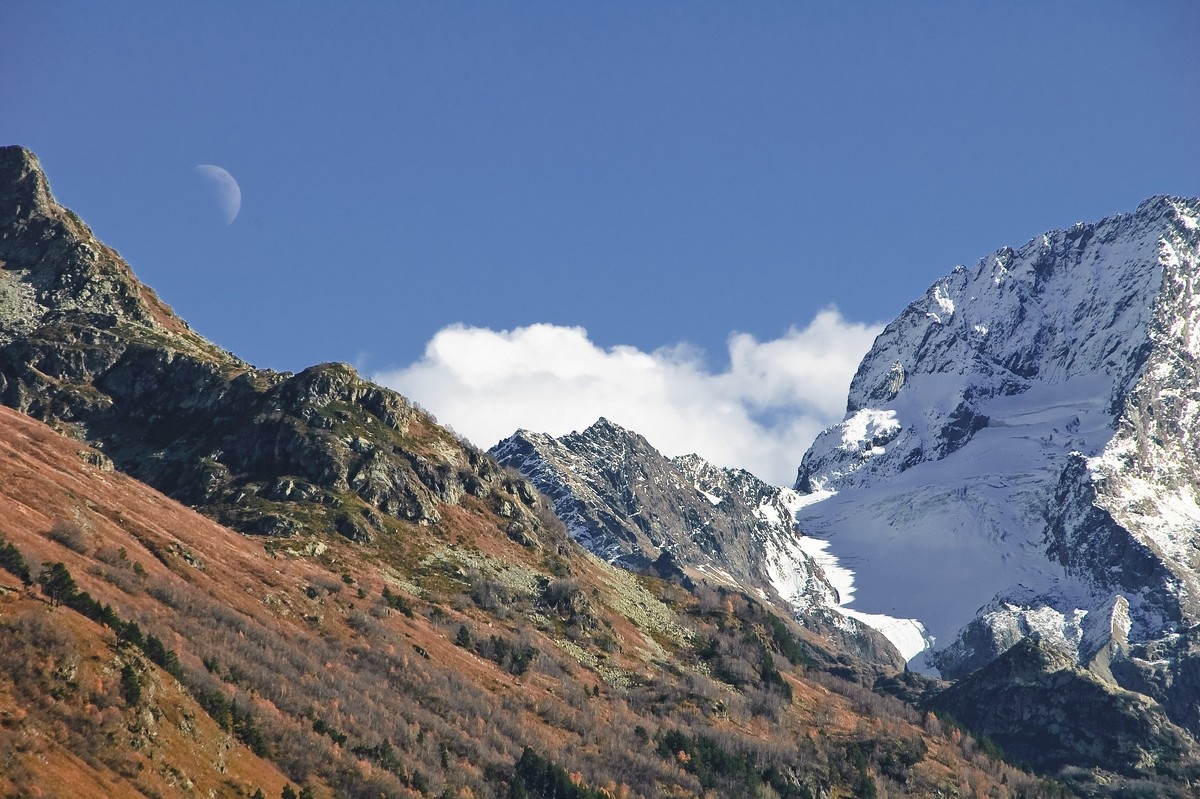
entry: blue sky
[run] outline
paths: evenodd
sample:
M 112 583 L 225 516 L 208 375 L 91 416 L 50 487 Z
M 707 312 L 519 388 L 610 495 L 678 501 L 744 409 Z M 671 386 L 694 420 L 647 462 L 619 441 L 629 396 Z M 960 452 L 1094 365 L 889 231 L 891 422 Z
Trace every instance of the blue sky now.
M 59 200 L 76 211 L 199 331 L 259 366 L 296 370 L 319 361 L 344 360 L 398 380 L 438 361 L 429 348 L 446 329 L 495 333 L 515 347 L 530 325 L 577 327 L 602 355 L 623 346 L 715 379 L 736 379 L 729 336 L 738 331 L 761 343 L 796 339 L 832 304 L 849 332 L 847 381 L 866 325 L 889 320 L 948 269 L 1052 228 L 1129 209 L 1153 193 L 1200 195 L 1200 6 L 1193 2 L 819 3 L 602 2 L 101 4 L 23 3 L 6 11 L 6 45 L 0 52 L 0 138 L 37 152 Z M 193 167 L 219 164 L 241 184 L 242 211 L 228 227 Z M 792 410 L 752 398 L 742 409 L 767 432 Z M 448 421 L 476 439 L 469 408 Z M 438 394 L 415 399 L 438 411 Z

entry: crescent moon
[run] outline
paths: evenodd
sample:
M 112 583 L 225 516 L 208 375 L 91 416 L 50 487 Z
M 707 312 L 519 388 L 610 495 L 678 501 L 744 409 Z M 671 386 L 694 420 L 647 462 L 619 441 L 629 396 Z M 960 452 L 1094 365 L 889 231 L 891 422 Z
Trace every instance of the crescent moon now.
M 239 185 L 232 175 L 222 167 L 209 164 L 204 164 L 195 166 L 195 171 L 208 183 L 213 195 L 219 205 L 227 227 L 235 220 L 240 210 L 241 200 L 241 193 Z

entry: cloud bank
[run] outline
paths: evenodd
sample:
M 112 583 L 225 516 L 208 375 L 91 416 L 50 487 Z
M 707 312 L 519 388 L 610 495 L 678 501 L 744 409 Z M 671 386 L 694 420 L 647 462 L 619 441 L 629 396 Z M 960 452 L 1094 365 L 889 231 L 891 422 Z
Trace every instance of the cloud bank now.
M 628 346 L 598 347 L 583 328 L 536 324 L 508 331 L 453 325 L 435 333 L 420 360 L 406 367 L 377 373 L 373 379 L 410 397 L 477 445 L 486 448 L 521 428 L 558 435 L 585 428 L 601 416 L 645 436 L 650 443 L 668 456 L 694 452 L 719 465 L 743 468 L 774 484 L 790 485 L 805 449 L 820 430 L 842 418 L 848 386 L 857 365 L 882 327 L 846 321 L 835 308 L 827 308 L 802 329 L 792 328 L 777 340 L 761 341 L 746 333 L 732 333 L 728 340 L 729 367 L 714 373 L 705 364 L 702 352 L 683 344 L 647 352 Z

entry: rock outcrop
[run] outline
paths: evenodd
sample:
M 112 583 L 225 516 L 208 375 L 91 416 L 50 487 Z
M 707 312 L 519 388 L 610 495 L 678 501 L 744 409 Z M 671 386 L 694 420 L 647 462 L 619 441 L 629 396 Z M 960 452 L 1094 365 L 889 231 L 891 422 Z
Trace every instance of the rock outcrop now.
M 993 661 L 937 696 L 933 706 L 995 742 L 1007 756 L 1043 771 L 1081 768 L 1115 773 L 1125 777 L 1166 777 L 1183 784 L 1200 777 L 1197 762 L 1200 750 L 1193 738 L 1169 719 L 1161 706 L 1146 696 L 1119 688 L 1089 672 L 1037 638 L 1025 637 Z

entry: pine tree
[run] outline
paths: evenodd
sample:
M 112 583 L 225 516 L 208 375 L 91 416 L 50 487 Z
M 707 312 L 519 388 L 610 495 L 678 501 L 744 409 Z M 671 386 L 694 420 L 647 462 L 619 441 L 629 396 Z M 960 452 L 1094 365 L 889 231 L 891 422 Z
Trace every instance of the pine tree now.
M 78 592 L 77 586 L 69 572 L 62 562 L 57 562 L 52 564 L 44 563 L 42 572 L 38 575 L 38 582 L 51 604 L 56 606 L 70 601 Z
M 127 663 L 123 665 L 120 675 L 121 680 L 120 685 L 120 689 L 123 697 L 128 705 L 135 706 L 140 703 L 142 693 L 141 682 L 140 678 L 136 671 L 131 664 Z
M 32 585 L 33 581 L 28 565 L 22 553 L 12 544 L 0 537 L 0 566 L 20 579 L 26 588 Z

